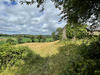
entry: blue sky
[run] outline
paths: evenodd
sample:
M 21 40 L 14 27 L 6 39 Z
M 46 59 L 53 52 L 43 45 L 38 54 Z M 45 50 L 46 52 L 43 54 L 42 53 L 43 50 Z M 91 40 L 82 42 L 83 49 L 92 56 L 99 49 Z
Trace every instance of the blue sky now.
M 29 6 L 25 4 L 22 5 L 18 2 L 21 0 L 17 0 L 14 2 L 10 2 L 10 0 L 0 0 L 0 33 L 9 34 L 31 34 L 36 35 L 40 34 L 45 35 L 49 35 L 59 27 L 65 27 L 63 26 L 67 23 L 65 21 L 59 22 L 58 21 L 60 20 L 60 16 L 57 15 L 61 12 L 61 11 L 55 8 L 54 4 L 49 0 L 48 1 L 45 5 L 45 10 L 43 12 L 39 12 L 41 9 L 41 7 L 39 8 L 36 7 L 36 4 L 30 6 L 29 4 Z
M 17 5 L 17 2 L 15 1 L 7 2 L 9 1 L 3 1 L 3 4 L 9 6 Z

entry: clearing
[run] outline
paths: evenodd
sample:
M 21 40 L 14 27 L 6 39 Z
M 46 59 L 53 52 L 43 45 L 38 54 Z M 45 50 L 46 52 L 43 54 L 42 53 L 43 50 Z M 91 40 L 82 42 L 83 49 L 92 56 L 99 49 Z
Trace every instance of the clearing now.
M 16 45 L 19 46 L 27 46 L 37 54 L 38 54 L 42 57 L 45 57 L 57 54 L 58 52 L 58 48 L 64 45 L 61 45 L 63 44 L 57 43 L 60 41 L 56 41 L 54 42 L 48 42 L 40 43 L 42 42 L 38 43 L 27 43 Z

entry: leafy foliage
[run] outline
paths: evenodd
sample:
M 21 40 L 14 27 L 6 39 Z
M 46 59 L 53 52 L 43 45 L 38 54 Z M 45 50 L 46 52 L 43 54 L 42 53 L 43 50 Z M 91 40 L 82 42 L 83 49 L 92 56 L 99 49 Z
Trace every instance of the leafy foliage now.
M 46 40 L 46 38 L 44 36 L 42 39 L 42 42 L 45 42 Z
M 59 26 L 56 30 L 57 35 L 60 40 L 62 39 L 62 28 L 60 27 Z
M 93 41 L 90 43 L 91 44 L 87 46 L 84 42 L 79 48 L 80 52 L 80 54 L 86 59 L 100 59 L 100 55 L 99 57 L 100 53 L 100 42 L 98 40 L 99 40 L 99 36 L 98 39 L 97 41 Z
M 58 40 L 58 38 L 59 40 L 58 35 L 56 35 L 56 32 L 52 32 L 52 34 L 51 34 L 54 41 Z
M 6 41 L 6 43 L 13 44 L 14 44 L 14 40 L 10 38 L 9 37 Z
M 57 31 L 52 32 L 52 34 L 51 34 L 54 41 L 57 40 L 61 40 L 62 38 L 62 29 L 63 28 L 59 27 L 55 30 Z
M 73 25 L 67 24 L 66 27 L 66 34 L 67 38 L 71 39 L 75 36 L 77 38 L 82 39 L 87 36 L 86 26 L 88 25 L 77 24 L 77 25 L 76 27 L 73 23 Z
M 42 35 L 38 35 L 37 38 L 39 41 L 40 42 L 43 37 Z
M 35 36 L 31 35 L 30 38 L 32 41 L 33 43 L 35 39 Z
M 8 66 L 13 66 L 18 60 L 22 59 L 29 49 L 30 48 L 24 47 L 14 47 L 9 44 L 5 44 L 7 45 L 0 46 L 0 70 L 2 70 L 6 68 Z
M 18 43 L 22 43 L 22 37 L 21 36 L 17 36 L 17 41 Z
M 52 0 L 50 1 L 54 2 L 55 7 L 61 10 L 62 7 L 62 10 L 60 14 L 64 15 L 61 17 L 61 21 L 62 19 L 67 20 L 68 20 L 69 23 L 76 23 L 81 22 L 82 23 L 87 22 L 90 17 L 92 21 L 91 21 L 94 25 L 94 23 L 98 23 L 99 22 L 100 14 L 100 0 Z M 41 11 L 45 10 L 44 9 L 44 6 L 47 0 L 35 0 L 37 1 L 33 0 L 29 1 L 24 0 L 26 1 L 21 1 L 21 4 L 26 3 L 28 5 L 34 4 L 36 2 L 37 3 L 37 7 L 43 6 L 42 7 Z M 95 14 L 95 18 L 91 18 L 93 14 L 94 16 Z M 98 20 L 97 21 L 97 22 L 94 21 Z
M 78 50 L 79 50 L 79 52 L 80 54 L 83 58 L 84 59 L 84 67 L 86 66 L 86 68 L 83 69 L 85 70 L 85 73 L 87 72 L 87 74 L 85 74 L 86 75 L 90 74 L 90 75 L 94 75 L 94 74 L 96 75 L 96 73 L 97 73 L 97 75 L 99 75 L 100 73 L 99 71 L 100 71 L 99 67 L 100 68 L 100 65 L 99 65 L 100 64 L 100 42 L 99 41 L 92 41 L 89 45 L 87 45 L 84 43 L 79 46 Z M 99 40 L 100 37 L 98 37 L 98 40 Z M 95 72 L 97 72 L 95 73 Z M 99 71 L 98 70 L 99 70 Z M 83 75 L 84 75 L 84 74 Z

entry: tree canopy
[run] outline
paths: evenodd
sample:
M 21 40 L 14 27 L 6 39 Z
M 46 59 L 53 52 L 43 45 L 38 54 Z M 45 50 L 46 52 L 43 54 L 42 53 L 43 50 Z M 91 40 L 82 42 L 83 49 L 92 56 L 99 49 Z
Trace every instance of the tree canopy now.
M 63 19 L 69 22 L 70 23 L 74 23 L 74 24 L 79 22 L 83 23 L 87 23 L 86 22 L 90 20 L 88 19 L 92 20 L 89 22 L 92 22 L 92 24 L 98 23 L 99 25 L 100 21 L 100 0 L 52 0 L 50 1 L 54 2 L 55 7 L 60 9 L 61 11 L 60 15 L 62 15 L 60 22 L 62 19 Z M 20 1 L 21 4 L 26 3 L 27 5 L 31 5 L 32 4 L 37 3 L 37 7 L 38 7 L 42 6 L 42 10 L 40 11 L 43 11 L 45 9 L 44 6 L 47 1 L 48 0 L 33 0 L 29 1 L 25 0 Z M 16 0 L 12 0 L 10 1 L 14 1 Z M 92 17 L 95 16 L 94 18 Z

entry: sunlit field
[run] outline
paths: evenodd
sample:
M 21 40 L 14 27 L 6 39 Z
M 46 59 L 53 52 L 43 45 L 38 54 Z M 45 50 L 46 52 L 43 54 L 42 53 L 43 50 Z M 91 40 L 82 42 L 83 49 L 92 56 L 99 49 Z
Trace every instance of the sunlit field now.
M 38 43 L 26 43 L 18 45 L 16 46 L 27 46 L 37 54 L 38 54 L 43 57 L 45 57 L 57 54 L 58 52 L 58 48 L 64 45 L 58 43 L 58 41 L 54 41 L 56 42 L 52 42 Z

